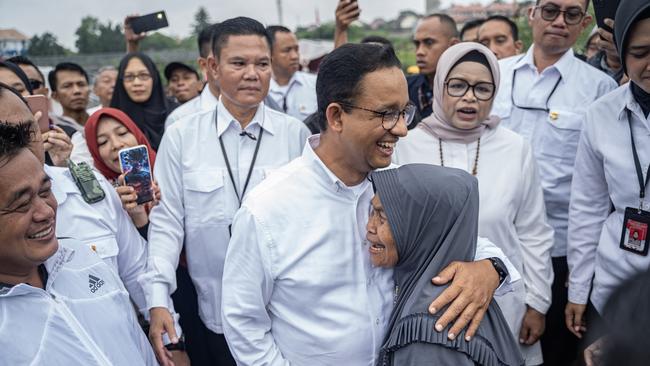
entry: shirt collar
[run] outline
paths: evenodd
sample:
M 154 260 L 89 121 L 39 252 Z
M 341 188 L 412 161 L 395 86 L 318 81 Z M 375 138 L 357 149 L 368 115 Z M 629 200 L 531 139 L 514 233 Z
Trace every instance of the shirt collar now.
M 570 49 L 564 53 L 559 60 L 548 68 L 554 68 L 560 73 L 561 77 L 565 80 L 569 77 L 572 64 L 575 60 L 574 50 Z M 526 53 L 523 57 L 522 57 L 515 63 L 514 68 L 516 70 L 526 66 L 534 70 L 537 69 L 534 62 L 534 57 L 533 53 L 535 45 L 533 44 Z
M 312 162 L 318 167 L 322 177 L 326 179 L 330 187 L 337 191 L 344 189 L 351 189 L 343 182 L 331 171 L 314 151 L 320 145 L 320 134 L 316 134 L 309 137 L 307 142 L 304 147 L 302 156 Z M 365 178 L 362 184 L 369 186 L 370 182 Z
M 273 77 L 272 79 L 271 77 L 271 85 L 270 90 L 274 92 L 278 92 L 277 88 L 286 87 L 290 87 L 295 83 L 302 85 L 304 84 L 303 77 L 302 79 L 302 74 L 300 71 L 296 71 L 292 76 L 286 86 L 280 86 Z
M 54 195 L 56 200 L 59 205 L 66 201 L 69 194 L 73 194 L 78 192 L 78 188 L 74 182 L 68 169 L 63 168 L 51 167 L 47 165 L 44 165 L 44 169 L 46 173 L 52 180 L 52 191 Z M 69 179 L 61 179 L 62 176 Z
M 645 121 L 646 119 L 641 110 L 641 107 L 635 99 L 630 89 L 631 85 L 628 83 L 624 89 L 624 93 L 623 98 L 626 102 L 621 104 L 617 110 L 618 112 L 618 120 L 627 121 L 627 114 L 626 116 L 628 110 L 633 114 L 637 116 L 640 120 Z
M 264 103 L 263 102 L 258 105 L 256 113 L 251 121 L 245 129 L 249 131 L 257 125 L 262 127 L 265 131 L 273 135 L 275 130 L 272 115 L 267 111 Z M 237 123 L 236 129 L 241 129 L 238 122 L 227 109 L 223 104 L 220 96 L 217 104 L 218 122 L 217 129 L 217 133 L 219 137 L 234 123 Z

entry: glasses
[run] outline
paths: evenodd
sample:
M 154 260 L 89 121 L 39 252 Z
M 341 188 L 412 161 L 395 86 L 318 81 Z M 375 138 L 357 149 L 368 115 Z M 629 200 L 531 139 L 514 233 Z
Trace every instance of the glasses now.
M 536 111 L 542 111 L 548 113 L 550 112 L 549 103 L 550 100 L 554 94 L 562 80 L 562 76 L 559 77 L 552 89 L 550 93 L 547 97 L 545 103 L 545 107 L 523 106 L 516 103 L 514 97 L 515 83 L 517 70 L 516 68 L 513 72 L 511 83 L 511 102 L 514 107 L 525 110 Z
M 586 14 L 579 8 L 570 8 L 566 10 L 561 10 L 559 7 L 551 5 L 546 5 L 542 6 L 536 6 L 535 9 L 541 9 L 541 17 L 545 20 L 550 22 L 554 21 L 562 12 L 564 18 L 564 22 L 568 25 L 574 25 L 579 23 L 583 18 Z
M 146 81 L 150 79 L 151 79 L 151 75 L 149 73 L 143 72 L 144 73 L 132 74 L 125 74 L 122 79 L 126 82 L 133 82 L 136 78 L 140 80 L 141 81 Z
M 462 97 L 466 95 L 467 91 L 471 88 L 474 95 L 477 99 L 483 101 L 487 101 L 491 99 L 494 95 L 495 91 L 495 87 L 494 83 L 484 82 L 480 82 L 475 84 L 471 84 L 467 81 L 462 79 L 456 78 L 450 78 L 446 83 L 446 87 L 448 95 L 454 97 Z
M 33 91 L 34 90 L 41 88 L 43 86 L 43 82 L 39 81 L 41 80 L 32 79 L 28 79 L 30 85 Z
M 389 131 L 393 129 L 396 125 L 400 117 L 404 118 L 405 124 L 409 127 L 413 121 L 416 111 L 416 106 L 410 102 L 407 105 L 403 110 L 383 111 L 377 111 L 361 107 L 356 106 L 352 104 L 344 102 L 339 102 L 339 104 L 346 106 L 350 108 L 362 110 L 374 113 L 376 115 L 382 117 L 382 126 L 385 130 Z

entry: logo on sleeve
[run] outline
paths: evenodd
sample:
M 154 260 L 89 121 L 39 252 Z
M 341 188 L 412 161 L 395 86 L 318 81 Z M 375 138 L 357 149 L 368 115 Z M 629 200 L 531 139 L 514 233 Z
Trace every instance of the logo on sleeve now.
M 91 275 L 89 275 L 89 286 L 91 293 L 95 293 L 100 287 L 104 285 L 105 282 L 101 279 L 95 276 Z

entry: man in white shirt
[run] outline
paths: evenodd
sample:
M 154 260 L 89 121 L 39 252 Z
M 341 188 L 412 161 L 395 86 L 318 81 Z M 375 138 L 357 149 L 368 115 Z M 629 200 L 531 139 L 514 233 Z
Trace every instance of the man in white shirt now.
M 306 127 L 296 119 L 268 108 L 262 102 L 268 91 L 271 69 L 270 41 L 262 24 L 250 18 L 240 17 L 224 21 L 219 25 L 213 45 L 214 58 L 210 58 L 210 70 L 219 82 L 222 95 L 215 109 L 187 116 L 175 123 L 166 131 L 157 154 L 155 174 L 162 193 L 161 203 L 153 209 L 150 217 L 149 248 L 149 275 L 142 280 L 151 316 L 150 336 L 160 361 L 167 362 L 160 344 L 160 336 L 164 331 L 173 335 L 172 320 L 167 305 L 176 285 L 175 272 L 183 243 L 186 251 L 189 272 L 198 294 L 200 318 L 209 330 L 207 337 L 211 347 L 211 364 L 228 365 L 234 363 L 223 336 L 221 316 L 221 280 L 224 260 L 230 237 L 230 224 L 244 197 L 272 171 L 299 156 L 309 133 Z
M 587 14 L 587 0 L 541 0 L 529 10 L 529 19 L 532 29 L 534 43 L 525 55 L 501 60 L 501 87 L 493 105 L 493 113 L 502 117 L 502 124 L 520 134 L 530 142 L 539 168 L 548 220 L 555 231 L 554 246 L 551 252 L 554 267 L 553 302 L 547 314 L 546 331 L 541 340 L 545 364 L 560 365 L 571 362 L 575 355 L 576 339 L 566 329 L 563 321 L 567 295 L 565 283 L 568 273 L 566 258 L 568 211 L 572 173 L 583 117 L 588 105 L 617 86 L 608 76 L 576 58 L 571 48 L 580 34 L 591 21 L 591 16 Z
M 300 71 L 300 59 L 298 39 L 288 28 L 281 26 L 270 26 L 266 28 L 272 41 L 272 64 L 273 74 L 267 99 L 265 100 L 267 105 L 281 112 L 286 113 L 302 121 L 317 110 L 316 89 L 316 75 Z
M 208 58 L 214 58 L 212 50 L 212 42 L 216 35 L 216 30 L 219 24 L 213 24 L 202 29 L 198 36 L 199 56 L 197 62 L 206 82 L 200 94 L 196 97 L 184 103 L 172 111 L 167 118 L 165 122 L 165 129 L 180 119 L 184 117 L 200 111 L 214 110 L 218 100 L 220 92 L 214 76 L 208 68 Z
M 155 357 L 135 318 L 127 292 L 114 270 L 85 245 L 75 242 L 59 243 L 55 234 L 57 202 L 51 189 L 52 183 L 36 156 L 28 148 L 32 132 L 33 117 L 27 107 L 7 89 L 1 87 L 0 94 L 3 104 L 3 119 L 7 117 L 24 122 L 20 124 L 0 122 L 0 244 L 0 313 L 9 315 L 0 317 L 0 348 L 7 351 L 0 353 L 0 363 L 4 365 L 64 365 L 73 364 L 96 365 L 156 365 Z
M 338 48 L 328 56 L 321 67 L 318 83 L 320 126 L 323 134 L 312 136 L 301 157 L 280 169 L 251 192 L 236 215 L 233 225 L 233 237 L 227 253 L 223 281 L 223 309 L 224 329 L 230 347 L 240 365 L 374 365 L 392 309 L 394 285 L 392 270 L 372 267 L 365 238 L 372 188 L 368 175 L 372 170 L 388 167 L 396 140 L 406 135 L 408 122 L 412 120 L 416 108 L 409 103 L 406 80 L 393 49 L 373 44 L 347 44 Z M 436 326 L 439 332 L 462 312 L 462 316 L 448 331 L 452 339 L 457 335 L 472 336 L 500 279 L 491 260 L 470 263 L 453 263 L 436 278 L 436 285 L 454 281 L 444 294 L 433 302 L 429 310 L 434 313 L 453 301 Z M 479 243 L 478 259 L 499 256 L 498 248 Z M 460 331 L 471 321 L 470 329 L 464 335 Z

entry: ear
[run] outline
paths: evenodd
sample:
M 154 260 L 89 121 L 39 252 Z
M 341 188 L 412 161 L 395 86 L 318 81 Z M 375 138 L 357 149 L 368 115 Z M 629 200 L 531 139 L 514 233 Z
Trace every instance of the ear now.
M 326 116 L 328 127 L 327 129 L 336 132 L 341 132 L 343 128 L 343 122 L 342 120 L 344 112 L 342 106 L 337 103 L 330 103 L 326 110 Z
M 207 73 L 209 72 L 208 67 L 208 58 L 198 57 L 197 59 L 197 63 L 201 72 L 201 74 L 203 77 L 203 81 L 207 81 Z
M 591 22 L 592 22 L 593 18 L 590 14 L 587 13 L 583 19 L 581 23 L 581 30 L 583 30 L 587 28 Z
M 209 72 L 213 78 L 213 79 L 218 80 L 219 66 L 220 68 L 218 60 L 215 56 L 211 55 L 209 55 L 207 61 L 208 66 L 207 68 L 207 72 Z
M 515 47 L 517 51 L 517 54 L 521 53 L 523 49 L 524 45 L 523 46 L 523 41 L 519 40 L 514 42 L 515 46 Z
M 532 26 L 531 23 L 534 19 L 535 6 L 530 6 L 527 11 L 528 15 L 528 25 L 531 26 Z
M 56 91 L 52 91 L 51 94 L 51 98 L 56 101 L 58 102 L 59 101 L 58 99 L 58 95 Z
M 461 42 L 459 38 L 455 37 L 454 37 L 450 39 L 449 47 L 450 45 L 450 47 Z

